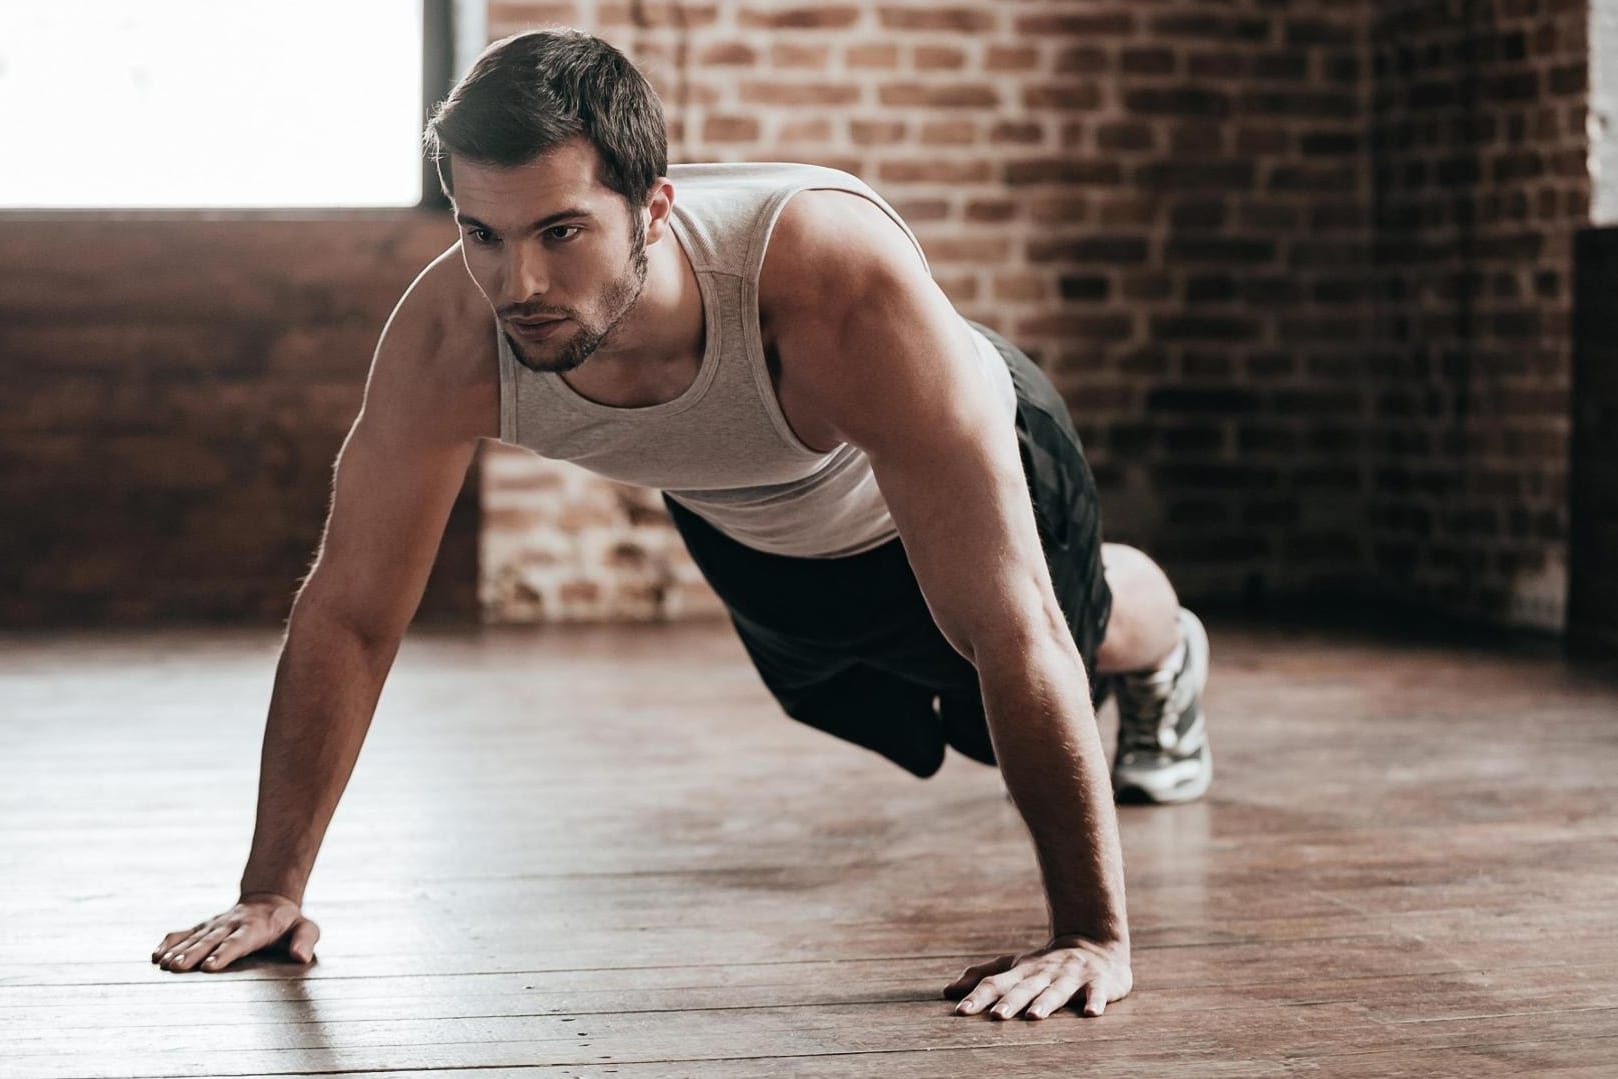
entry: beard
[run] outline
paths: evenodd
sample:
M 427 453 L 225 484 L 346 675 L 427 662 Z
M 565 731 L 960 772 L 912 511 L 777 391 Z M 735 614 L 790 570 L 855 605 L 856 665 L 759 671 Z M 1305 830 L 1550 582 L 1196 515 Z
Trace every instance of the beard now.
M 637 214 L 631 252 L 624 273 L 602 289 L 595 307 L 606 314 L 602 319 L 591 321 L 575 308 L 551 312 L 573 321 L 576 329 L 571 337 L 558 345 L 545 345 L 523 341 L 502 330 L 514 356 L 523 366 L 535 372 L 559 374 L 574 370 L 599 349 L 635 305 L 643 290 L 648 271 L 648 261 L 645 251 L 645 229 Z

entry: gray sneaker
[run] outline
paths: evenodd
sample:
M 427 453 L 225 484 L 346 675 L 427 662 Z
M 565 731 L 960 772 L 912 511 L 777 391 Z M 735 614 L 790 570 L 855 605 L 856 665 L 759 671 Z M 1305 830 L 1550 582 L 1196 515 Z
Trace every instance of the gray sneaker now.
M 1205 630 L 1198 617 L 1181 607 L 1179 621 L 1185 648 L 1180 663 L 1155 670 L 1114 675 L 1112 687 L 1118 698 L 1119 739 L 1111 776 L 1116 797 L 1119 802 L 1179 803 L 1201 798 L 1209 786 L 1213 770 L 1201 700 L 1208 675 L 1209 644 Z

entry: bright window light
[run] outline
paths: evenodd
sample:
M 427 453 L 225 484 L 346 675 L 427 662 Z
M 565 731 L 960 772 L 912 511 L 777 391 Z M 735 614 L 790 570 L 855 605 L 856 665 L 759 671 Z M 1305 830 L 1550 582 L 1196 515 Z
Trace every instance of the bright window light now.
M 422 15 L 420 0 L 278 0 L 272 4 L 242 4 L 205 0 L 74 0 L 68 3 L 0 2 L 0 115 L 5 117 L 9 161 L 0 172 L 0 206 L 16 208 L 411 206 L 421 197 Z

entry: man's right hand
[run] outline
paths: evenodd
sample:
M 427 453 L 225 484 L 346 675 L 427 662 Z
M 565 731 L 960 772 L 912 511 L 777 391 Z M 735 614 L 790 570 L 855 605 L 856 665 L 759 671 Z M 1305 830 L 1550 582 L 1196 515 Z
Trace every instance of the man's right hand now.
M 279 894 L 261 892 L 244 895 L 231 909 L 193 927 L 168 934 L 152 955 L 152 961 L 168 971 L 185 972 L 199 967 L 208 972 L 223 970 L 237 958 L 274 947 L 282 951 L 296 961 L 306 963 L 312 960 L 320 931 L 316 923 L 302 916 L 299 904 Z

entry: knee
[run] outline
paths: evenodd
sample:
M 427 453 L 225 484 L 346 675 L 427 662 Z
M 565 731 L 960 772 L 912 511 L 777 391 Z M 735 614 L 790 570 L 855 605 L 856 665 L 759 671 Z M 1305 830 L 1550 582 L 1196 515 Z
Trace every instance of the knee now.
M 1115 592 L 1132 592 L 1144 585 L 1148 587 L 1167 582 L 1167 576 L 1158 564 L 1142 551 L 1134 547 L 1116 543 L 1103 543 L 1101 552 L 1103 565 L 1109 586 Z

